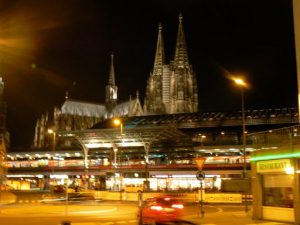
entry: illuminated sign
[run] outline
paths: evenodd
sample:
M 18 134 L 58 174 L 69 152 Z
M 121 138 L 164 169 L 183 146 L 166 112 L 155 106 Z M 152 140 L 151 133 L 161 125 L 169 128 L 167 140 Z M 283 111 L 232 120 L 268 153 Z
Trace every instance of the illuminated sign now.
M 280 160 L 275 160 L 263 161 L 257 162 L 257 171 L 258 173 L 275 172 L 286 172 L 286 168 L 290 168 L 291 166 L 291 164 L 290 159 L 282 159 Z

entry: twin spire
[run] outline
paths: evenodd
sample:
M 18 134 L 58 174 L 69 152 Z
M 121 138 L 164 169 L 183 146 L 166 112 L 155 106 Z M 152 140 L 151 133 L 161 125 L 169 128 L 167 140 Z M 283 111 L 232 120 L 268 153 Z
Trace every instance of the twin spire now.
M 165 60 L 164 45 L 162 35 L 162 25 L 160 24 L 159 23 L 158 32 L 157 44 L 156 51 L 154 65 L 154 70 L 155 72 L 158 68 L 162 68 L 160 67 L 165 64 Z
M 180 67 L 188 67 L 189 63 L 188 62 L 188 56 L 187 52 L 185 36 L 183 28 L 183 17 L 181 13 L 179 16 L 179 21 L 177 37 L 176 47 L 174 61 L 175 64 Z
M 185 36 L 183 26 L 183 17 L 181 13 L 179 15 L 179 22 L 177 36 L 176 46 L 174 60 L 175 65 L 179 66 L 180 67 L 188 67 L 189 65 Z M 156 71 L 158 67 L 163 65 L 165 64 L 165 60 L 164 45 L 162 35 L 162 26 L 163 25 L 159 24 L 158 29 L 158 34 L 156 50 L 155 58 L 154 63 L 154 71 Z

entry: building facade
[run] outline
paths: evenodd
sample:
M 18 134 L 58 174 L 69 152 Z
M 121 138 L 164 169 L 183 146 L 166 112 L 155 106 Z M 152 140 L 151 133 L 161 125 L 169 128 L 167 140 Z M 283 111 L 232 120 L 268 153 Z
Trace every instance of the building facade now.
M 150 190 L 162 190 L 166 188 L 173 191 L 182 190 L 191 190 L 199 188 L 199 182 L 196 177 L 197 167 L 194 161 L 195 158 L 206 158 L 203 169 L 206 175 L 204 186 L 210 190 L 217 187 L 229 191 L 242 191 L 242 186 L 237 185 L 243 174 L 243 156 L 241 111 L 233 112 L 213 112 L 140 116 L 123 118 L 123 129 L 121 133 L 119 128 L 113 127 L 110 119 L 99 123 L 91 129 L 71 131 L 58 131 L 55 150 L 51 147 L 11 153 L 7 156 L 8 176 L 10 180 L 22 179 L 29 176 L 39 182 L 31 184 L 33 185 L 43 181 L 45 177 L 50 177 L 53 183 L 60 181 L 62 176 L 81 183 L 88 174 L 90 184 L 101 190 L 116 190 L 132 185 L 142 185 L 145 180 L 150 181 Z M 250 153 L 257 151 L 256 143 L 250 134 L 267 130 L 271 134 L 276 134 L 275 130 L 279 128 L 298 124 L 297 108 L 283 108 L 285 109 L 246 110 L 246 130 L 249 135 L 246 142 L 247 170 L 250 170 L 249 157 Z M 70 145 L 66 146 L 64 140 L 69 140 Z
M 137 91 L 135 99 L 130 97 L 128 101 L 120 103 L 118 101 L 118 87 L 115 82 L 114 54 L 111 54 L 111 62 L 107 85 L 105 88 L 106 94 L 105 103 L 94 103 L 71 99 L 66 95 L 65 101 L 61 107 L 55 107 L 52 113 L 45 113 L 37 120 L 33 144 L 33 148 L 42 148 L 51 145 L 52 137 L 46 132 L 50 128 L 56 131 L 62 131 L 83 130 L 89 128 L 105 119 L 115 117 L 127 117 L 147 115 L 162 114 L 193 113 L 198 111 L 198 93 L 196 76 L 189 61 L 183 26 L 183 17 L 179 14 L 179 21 L 176 46 L 174 59 L 168 64 L 166 63 L 164 49 L 162 34 L 162 26 L 159 25 L 158 37 L 153 70 L 148 80 L 143 107 L 139 97 L 139 92 Z
M 36 122 L 34 138 L 32 148 L 44 148 L 52 144 L 53 141 L 51 135 L 47 134 L 49 128 L 55 131 L 62 131 L 83 130 L 91 127 L 95 124 L 105 119 L 114 117 L 135 116 L 143 115 L 143 111 L 138 92 L 137 93 L 135 98 L 130 97 L 128 101 L 124 102 L 118 104 L 118 88 L 115 82 L 114 55 L 111 53 L 111 63 L 108 82 L 106 86 L 106 94 L 105 103 L 88 102 L 69 98 L 68 93 L 66 94 L 64 102 L 61 107 L 55 107 L 51 115 L 47 113 L 43 114 Z
M 285 222 L 296 224 L 300 224 L 300 218 L 299 187 L 300 183 L 299 178 L 300 153 L 299 148 L 300 129 L 299 125 L 293 126 L 264 132 L 254 133 L 249 136 L 253 143 L 253 147 L 257 150 L 251 153 L 251 179 L 253 194 L 253 215 L 254 219 L 260 219 Z
M 193 113 L 198 111 L 198 94 L 196 77 L 188 58 L 187 49 L 183 25 L 183 19 L 182 15 L 179 15 L 179 21 L 176 46 L 174 59 L 168 64 L 166 63 L 162 33 L 162 26 L 159 24 L 155 57 L 154 62 L 154 66 L 147 83 L 146 94 L 144 102 L 144 115 L 159 114 Z

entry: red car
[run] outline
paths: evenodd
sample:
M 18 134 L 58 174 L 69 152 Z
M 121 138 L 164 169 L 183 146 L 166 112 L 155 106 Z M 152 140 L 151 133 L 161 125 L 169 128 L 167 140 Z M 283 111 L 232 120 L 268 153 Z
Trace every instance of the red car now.
M 183 213 L 184 205 L 177 200 L 172 198 L 173 197 L 165 196 L 162 196 L 158 197 L 149 198 L 143 203 L 142 210 L 142 220 L 143 224 L 148 224 L 156 222 L 167 222 L 179 220 L 182 217 Z M 138 218 L 140 218 L 140 212 L 138 212 Z

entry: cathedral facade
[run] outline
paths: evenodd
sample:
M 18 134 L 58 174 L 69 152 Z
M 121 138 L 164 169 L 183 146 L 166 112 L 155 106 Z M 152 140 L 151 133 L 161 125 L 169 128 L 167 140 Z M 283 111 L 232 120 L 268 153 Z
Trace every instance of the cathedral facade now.
M 108 82 L 105 88 L 106 92 L 105 103 L 92 103 L 71 99 L 67 96 L 61 107 L 55 107 L 52 115 L 44 114 L 36 123 L 34 140 L 33 145 L 34 148 L 43 148 L 51 145 L 51 136 L 47 133 L 48 129 L 63 131 L 82 130 L 89 128 L 107 118 L 120 117 L 126 117 L 146 115 L 161 114 L 194 113 L 198 111 L 198 93 L 196 76 L 189 62 L 183 26 L 183 19 L 180 14 L 174 60 L 167 64 L 165 58 L 164 45 L 162 35 L 162 26 L 159 25 L 156 50 L 155 54 L 153 71 L 150 74 L 147 84 L 143 108 L 137 91 L 135 99 L 130 97 L 128 101 L 122 103 L 118 103 L 118 88 L 115 82 L 114 55 L 111 53 L 111 62 Z
M 188 57 L 184 31 L 183 26 L 183 19 L 180 14 L 178 29 L 176 46 L 174 59 L 167 65 L 165 58 L 164 45 L 162 34 L 162 26 L 159 24 L 157 43 L 154 64 L 153 70 L 147 82 L 146 94 L 144 102 L 144 112 L 146 115 L 157 114 L 166 114 L 189 113 L 198 112 L 198 93 L 196 76 L 189 62 Z

